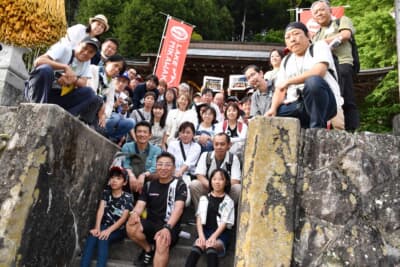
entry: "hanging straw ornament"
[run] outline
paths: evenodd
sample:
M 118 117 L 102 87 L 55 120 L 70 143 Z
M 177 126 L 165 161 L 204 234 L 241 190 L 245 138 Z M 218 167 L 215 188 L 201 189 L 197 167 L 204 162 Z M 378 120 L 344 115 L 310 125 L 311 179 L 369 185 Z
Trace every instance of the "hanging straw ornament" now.
M 65 13 L 64 0 L 0 0 L 0 41 L 6 44 L 24 47 L 39 47 L 48 46 L 58 41 L 61 37 L 65 35 L 67 26 Z

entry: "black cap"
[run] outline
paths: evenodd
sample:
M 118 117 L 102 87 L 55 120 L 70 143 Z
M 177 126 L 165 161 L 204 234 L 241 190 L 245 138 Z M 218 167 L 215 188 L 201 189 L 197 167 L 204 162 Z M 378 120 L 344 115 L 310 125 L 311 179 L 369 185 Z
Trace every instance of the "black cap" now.
M 285 33 L 290 30 L 294 29 L 298 29 L 302 30 L 305 34 L 307 37 L 308 33 L 308 29 L 307 28 L 303 23 L 299 22 L 292 22 L 290 23 L 286 26 Z
M 226 101 L 227 102 L 239 102 L 239 99 L 235 96 L 229 96 Z
M 93 37 L 86 37 L 80 42 L 83 43 L 84 43 L 92 45 L 94 48 L 95 46 L 95 48 L 97 52 L 100 48 L 100 44 L 97 38 Z

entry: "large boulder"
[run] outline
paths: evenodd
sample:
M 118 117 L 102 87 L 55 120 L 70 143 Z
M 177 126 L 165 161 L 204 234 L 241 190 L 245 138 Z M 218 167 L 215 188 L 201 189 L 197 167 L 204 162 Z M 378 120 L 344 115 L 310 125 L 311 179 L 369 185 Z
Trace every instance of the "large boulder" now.
M 383 135 L 367 133 L 349 134 L 343 131 L 306 130 L 304 134 L 301 159 L 297 184 L 297 191 L 299 202 L 296 235 L 294 250 L 294 261 L 296 266 L 393 266 L 400 263 L 400 205 L 400 138 L 392 135 Z
M 56 105 L 21 104 L 18 108 L 0 108 L 0 132 L 5 138 L 6 146 L 0 153 L 0 266 L 68 266 L 70 262 L 80 250 L 80 242 L 95 219 L 95 214 L 102 189 L 107 177 L 108 168 L 118 147 L 96 133 Z

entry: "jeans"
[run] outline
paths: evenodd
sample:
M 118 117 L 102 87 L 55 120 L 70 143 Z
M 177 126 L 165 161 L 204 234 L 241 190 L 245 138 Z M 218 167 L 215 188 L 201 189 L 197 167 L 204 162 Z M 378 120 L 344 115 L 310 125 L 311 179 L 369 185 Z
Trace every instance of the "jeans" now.
M 97 267 L 104 267 L 107 265 L 109 244 L 111 244 L 124 239 L 126 237 L 126 233 L 125 229 L 118 229 L 111 233 L 107 240 L 100 240 L 96 237 L 90 234 L 87 239 L 83 253 L 80 266 L 83 267 L 88 267 L 90 266 L 94 250 L 97 244 Z M 108 227 L 101 226 L 102 231 Z
M 282 104 L 278 109 L 277 116 L 288 117 L 295 117 L 300 120 L 302 128 L 327 128 L 327 121 L 336 115 L 337 109 L 335 97 L 326 81 L 321 76 L 311 76 L 305 80 L 305 86 L 303 90 L 303 97 L 297 101 L 287 104 Z
M 54 75 L 54 69 L 49 65 L 45 64 L 40 66 L 31 72 L 29 80 L 27 84 L 25 95 L 28 101 L 39 103 L 49 103 L 56 104 L 62 107 L 70 113 L 75 116 L 79 115 L 86 107 L 96 100 L 96 96 L 93 90 L 89 87 L 84 87 L 76 88 L 66 95 L 61 96 L 61 89 L 53 89 Z
M 110 118 L 106 120 L 105 133 L 108 138 L 113 141 L 118 141 L 132 129 L 135 127 L 135 120 L 131 118 L 124 118 L 121 114 L 113 112 Z

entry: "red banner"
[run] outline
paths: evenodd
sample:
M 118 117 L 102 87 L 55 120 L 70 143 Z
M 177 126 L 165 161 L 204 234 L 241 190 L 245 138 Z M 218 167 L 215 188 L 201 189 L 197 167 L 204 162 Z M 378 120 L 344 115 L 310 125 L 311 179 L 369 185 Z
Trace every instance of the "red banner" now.
M 310 32 L 312 34 L 316 33 L 319 29 L 320 27 L 318 23 L 312 18 L 311 10 L 302 10 L 300 14 L 300 21 L 306 25 Z M 338 7 L 332 7 L 332 19 L 336 19 L 342 17 L 344 14 L 344 7 L 340 6 Z
M 167 23 L 167 25 L 161 48 L 155 73 L 159 79 L 164 79 L 167 83 L 169 88 L 170 87 L 178 86 L 180 82 L 188 48 L 190 43 L 191 36 L 193 28 L 189 25 L 182 22 L 169 17 Z

